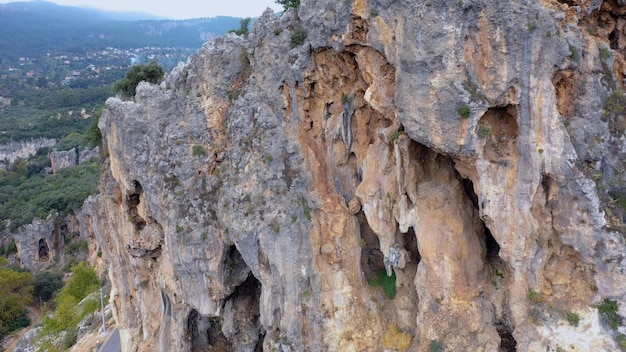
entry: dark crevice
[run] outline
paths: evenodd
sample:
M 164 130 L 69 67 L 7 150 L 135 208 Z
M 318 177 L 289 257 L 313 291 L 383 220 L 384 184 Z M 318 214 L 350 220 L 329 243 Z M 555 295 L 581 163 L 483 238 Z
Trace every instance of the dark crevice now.
M 191 352 L 218 351 L 232 351 L 232 346 L 221 331 L 221 324 L 219 318 L 213 318 L 200 315 L 194 308 L 190 313 L 187 320 L 187 331 L 191 341 Z
M 229 245 L 225 251 L 223 265 L 223 275 L 224 285 L 226 288 L 235 287 L 239 285 L 247 279 L 250 269 L 243 259 L 240 253 L 237 249 L 235 245 Z
M 235 348 L 235 350 L 255 351 L 262 351 L 262 343 L 266 332 L 259 322 L 260 312 L 260 307 L 261 283 L 250 273 L 246 279 L 241 285 L 237 286 L 233 293 L 225 300 L 224 309 L 224 313 L 222 319 L 222 331 L 226 337 Z
M 138 207 L 140 203 L 140 199 L 143 192 L 142 186 L 139 182 L 135 180 L 132 184 L 134 189 L 132 193 L 128 194 L 126 198 L 126 202 L 128 209 L 128 213 L 130 221 L 132 222 L 134 226 L 136 231 L 140 231 L 146 226 L 146 222 L 138 213 Z
M 50 257 L 49 248 L 46 241 L 44 239 L 40 239 L 38 243 L 38 257 L 40 262 L 45 262 L 49 261 Z
M 418 248 L 417 238 L 413 227 L 410 227 L 408 231 L 403 234 L 404 243 L 404 247 L 408 252 L 410 257 L 410 261 L 416 265 L 420 262 L 421 258 Z
M 472 202 L 473 206 L 477 209 L 479 209 L 478 206 L 478 198 L 474 190 L 473 183 L 470 179 L 466 178 L 461 178 L 461 183 L 467 196 Z
M 501 339 L 499 352 L 516 352 L 517 350 L 516 346 L 517 346 L 516 340 L 514 339 L 511 328 L 504 322 L 501 321 L 496 324 L 496 330 Z
M 485 237 L 486 257 L 488 262 L 493 263 L 496 261 L 501 260 L 499 256 L 500 246 L 492 235 L 489 229 L 485 226 Z
M 384 262 L 384 256 L 380 248 L 379 240 L 376 234 L 370 227 L 363 211 L 361 211 L 356 215 L 359 222 L 360 232 L 361 240 L 360 238 L 361 254 L 361 269 L 366 280 L 376 280 L 379 272 L 385 269 Z

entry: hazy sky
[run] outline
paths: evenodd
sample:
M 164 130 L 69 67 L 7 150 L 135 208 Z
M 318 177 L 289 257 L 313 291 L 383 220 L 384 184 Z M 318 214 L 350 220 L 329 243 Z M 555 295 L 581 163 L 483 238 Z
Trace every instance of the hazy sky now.
M 279 11 L 283 8 L 272 0 L 47 0 L 62 5 L 99 8 L 107 10 L 122 11 L 139 12 L 152 14 L 167 18 L 182 19 L 204 17 L 213 17 L 219 15 L 242 17 L 259 17 L 268 6 L 275 11 Z M 6 3 L 20 0 L 0 0 L 0 3 Z

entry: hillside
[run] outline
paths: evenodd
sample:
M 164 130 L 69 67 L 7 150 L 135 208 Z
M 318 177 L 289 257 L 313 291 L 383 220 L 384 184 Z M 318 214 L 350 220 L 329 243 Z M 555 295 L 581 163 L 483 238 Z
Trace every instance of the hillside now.
M 3 59 L 14 60 L 20 57 L 38 57 L 51 53 L 71 53 L 82 54 L 90 50 L 102 50 L 108 47 L 114 47 L 122 49 L 145 47 L 173 47 L 198 48 L 209 38 L 239 26 L 239 18 L 220 16 L 213 18 L 204 18 L 185 20 L 128 20 L 139 16 L 57 5 L 49 2 L 37 1 L 0 4 L 0 50 L 3 54 Z

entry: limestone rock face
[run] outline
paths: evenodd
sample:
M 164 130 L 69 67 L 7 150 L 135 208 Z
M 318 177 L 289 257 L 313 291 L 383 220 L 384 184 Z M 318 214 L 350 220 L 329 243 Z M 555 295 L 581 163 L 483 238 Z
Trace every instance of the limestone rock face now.
M 25 140 L 3 144 L 0 145 L 0 168 L 5 169 L 9 167 L 17 158 L 21 158 L 25 159 L 36 153 L 39 148 L 50 147 L 56 144 L 56 140 L 47 138 L 40 138 L 36 139 Z
M 81 227 L 96 239 L 112 283 L 111 301 L 125 351 L 188 351 L 203 350 L 256 351 L 324 351 L 431 350 L 472 351 L 618 350 L 614 332 L 593 306 L 607 297 L 625 305 L 624 210 L 619 204 L 625 193 L 624 56 L 623 5 L 616 2 L 529 2 L 361 0 L 349 1 L 304 1 L 297 13 L 291 9 L 278 18 L 268 11 L 256 22 L 247 40 L 231 34 L 206 43 L 201 52 L 173 70 L 159 87 L 140 83 L 134 102 L 110 98 L 99 125 L 108 157 L 99 195 L 85 202 Z M 308 33 L 302 45 L 291 39 L 293 34 Z
M 61 169 L 78 165 L 78 154 L 75 148 L 65 151 L 57 151 L 56 149 L 51 152 L 49 156 L 53 173 L 57 173 Z
M 33 272 L 36 272 L 48 269 L 54 266 L 58 267 L 62 267 L 70 257 L 84 256 L 77 247 L 73 252 L 66 249 L 67 244 L 81 240 L 87 245 L 89 239 L 85 237 L 81 237 L 81 233 L 88 237 L 89 232 L 85 230 L 81 230 L 80 218 L 75 215 L 69 215 L 61 217 L 56 214 L 51 214 L 46 220 L 35 219 L 29 224 L 21 226 L 14 234 L 6 233 L 5 236 L 13 238 L 16 244 L 17 250 L 15 265 L 28 269 Z M 88 252 L 96 253 L 92 249 Z M 91 238 L 92 242 L 96 239 Z M 79 245 L 78 241 L 75 245 Z

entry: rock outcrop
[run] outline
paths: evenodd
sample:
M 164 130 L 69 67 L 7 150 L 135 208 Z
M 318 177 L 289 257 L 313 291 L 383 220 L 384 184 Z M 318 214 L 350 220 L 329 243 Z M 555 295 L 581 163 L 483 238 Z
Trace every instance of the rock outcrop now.
M 14 264 L 35 272 L 43 271 L 52 267 L 60 268 L 71 259 L 83 259 L 78 257 L 83 256 L 85 252 L 94 252 L 93 248 L 89 251 L 89 241 L 94 242 L 94 238 L 88 239 L 89 232 L 81 228 L 81 217 L 74 215 L 60 216 L 51 213 L 46 220 L 35 219 L 29 224 L 19 227 L 16 234 L 9 234 L 15 241 L 17 249 Z M 74 241 L 74 246 L 67 246 Z M 83 245 L 87 248 L 79 248 Z
M 232 34 L 206 43 L 201 52 L 173 70 L 159 87 L 140 83 L 134 102 L 111 98 L 100 121 L 109 169 L 101 181 L 100 194 L 85 201 L 83 228 L 94 236 L 107 264 L 112 285 L 111 300 L 125 351 L 193 351 L 197 350 L 268 351 L 319 351 L 430 350 L 471 351 L 618 350 L 619 336 L 593 306 L 607 297 L 623 307 L 626 300 L 624 249 L 624 155 L 624 15 L 626 7 L 615 1 L 560 2 L 412 1 L 365 0 L 345 1 L 309 1 L 277 18 L 268 10 L 255 24 L 247 40 Z
M 36 153 L 38 149 L 52 146 L 57 143 L 55 139 L 41 138 L 35 139 L 16 141 L 4 144 L 0 144 L 0 169 L 7 169 L 16 159 L 20 158 L 25 159 Z
M 61 169 L 76 166 L 82 164 L 91 160 L 100 158 L 100 150 L 98 146 L 92 149 L 86 147 L 81 151 L 77 148 L 73 148 L 69 150 L 63 151 L 59 151 L 55 149 L 51 152 L 49 156 L 51 164 L 52 173 L 56 173 Z

